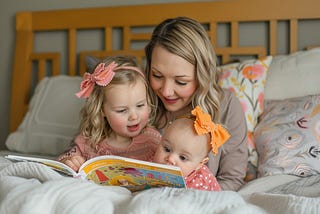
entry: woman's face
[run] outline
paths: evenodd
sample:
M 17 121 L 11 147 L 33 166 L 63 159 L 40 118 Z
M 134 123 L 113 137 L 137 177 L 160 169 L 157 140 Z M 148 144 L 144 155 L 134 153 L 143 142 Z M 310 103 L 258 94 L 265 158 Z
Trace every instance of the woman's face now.
M 181 57 L 177 55 L 171 53 L 162 47 L 156 45 L 152 53 L 151 62 L 150 81 L 151 87 L 164 104 L 166 110 L 173 112 L 178 111 L 189 105 L 191 102 L 192 97 L 197 87 L 197 83 L 195 75 L 195 67 L 190 63 Z

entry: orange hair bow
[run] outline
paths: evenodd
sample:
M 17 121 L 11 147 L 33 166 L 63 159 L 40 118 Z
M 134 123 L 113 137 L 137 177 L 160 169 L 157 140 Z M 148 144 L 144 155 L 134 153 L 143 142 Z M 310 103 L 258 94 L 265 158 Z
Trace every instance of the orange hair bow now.
M 194 127 L 197 134 L 200 135 L 209 133 L 211 135 L 211 139 L 210 143 L 212 150 L 213 154 L 217 154 L 218 150 L 218 148 L 222 145 L 230 138 L 230 134 L 228 132 L 223 126 L 219 124 L 215 124 L 212 120 L 210 115 L 202 111 L 201 107 L 199 106 L 198 106 L 190 112 L 196 117 L 194 124 Z
M 83 80 L 81 83 L 80 88 L 80 92 L 76 93 L 76 96 L 80 98 L 85 98 L 89 97 L 93 90 L 95 85 L 96 84 L 100 86 L 105 86 L 110 83 L 114 75 L 115 74 L 113 70 L 119 65 L 114 62 L 112 62 L 112 63 L 105 67 L 105 63 L 101 63 L 97 65 L 97 66 L 92 74 L 86 72 L 84 75 Z

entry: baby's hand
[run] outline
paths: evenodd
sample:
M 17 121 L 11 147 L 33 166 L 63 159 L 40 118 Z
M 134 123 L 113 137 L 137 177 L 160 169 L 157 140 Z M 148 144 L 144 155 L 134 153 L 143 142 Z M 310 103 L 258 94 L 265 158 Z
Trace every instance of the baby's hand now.
M 78 171 L 80 167 L 86 160 L 81 156 L 76 155 L 74 156 L 73 156 L 69 158 L 64 160 L 63 163 L 64 163 L 70 167 L 75 171 L 78 172 Z

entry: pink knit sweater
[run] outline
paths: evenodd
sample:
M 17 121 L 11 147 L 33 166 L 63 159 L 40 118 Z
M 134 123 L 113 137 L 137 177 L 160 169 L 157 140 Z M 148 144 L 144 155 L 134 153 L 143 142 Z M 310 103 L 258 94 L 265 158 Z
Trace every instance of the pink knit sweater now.
M 97 148 L 92 148 L 89 144 L 88 139 L 81 135 L 76 136 L 72 144 L 69 149 L 58 157 L 58 161 L 62 161 L 63 159 L 71 157 L 77 155 L 84 157 L 84 159 L 88 160 L 92 158 L 97 156 L 108 155 L 115 155 L 147 161 L 152 161 L 154 155 L 158 145 L 161 140 L 161 136 L 159 132 L 152 128 L 146 127 L 141 133 L 141 134 L 133 138 L 131 144 L 126 148 L 116 148 L 108 144 L 106 139 L 100 142 L 96 147 Z

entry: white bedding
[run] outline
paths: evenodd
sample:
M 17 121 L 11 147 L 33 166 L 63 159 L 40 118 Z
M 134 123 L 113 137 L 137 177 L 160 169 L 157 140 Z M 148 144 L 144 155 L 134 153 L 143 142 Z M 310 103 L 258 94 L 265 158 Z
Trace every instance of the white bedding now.
M 253 204 L 265 210 L 269 213 L 280 214 L 288 213 L 289 214 L 312 213 L 316 214 L 320 213 L 320 175 L 316 175 L 304 178 L 288 175 L 276 175 L 274 176 L 270 176 L 257 179 L 252 181 L 241 189 L 239 192 L 243 197 L 247 203 Z
M 60 213 L 140 213 L 212 213 L 319 213 L 320 195 L 320 176 L 315 176 L 304 179 L 292 176 L 277 176 L 258 179 L 244 187 L 239 193 L 230 191 L 214 192 L 167 188 L 160 188 L 143 191 L 139 193 L 133 194 L 126 189 L 121 187 L 103 187 L 85 181 L 81 181 L 73 178 L 64 177 L 47 167 L 36 163 L 12 163 L 4 158 L 0 158 L 0 213 Z M 278 186 L 274 185 L 275 181 L 279 181 Z

